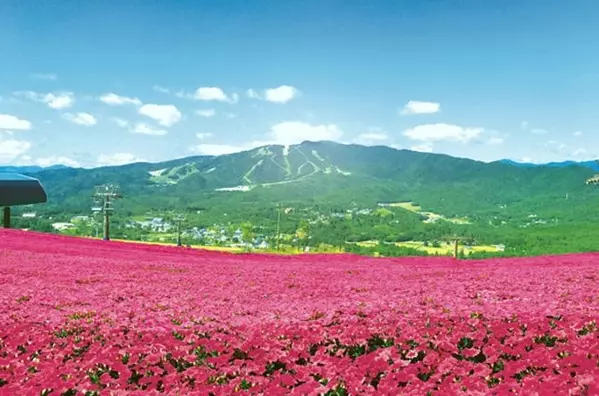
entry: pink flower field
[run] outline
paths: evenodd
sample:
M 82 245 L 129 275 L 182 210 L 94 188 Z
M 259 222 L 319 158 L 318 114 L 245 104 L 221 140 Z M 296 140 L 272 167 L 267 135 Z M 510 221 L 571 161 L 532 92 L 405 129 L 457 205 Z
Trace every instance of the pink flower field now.
M 0 229 L 0 394 L 82 395 L 103 394 L 186 394 L 215 395 L 238 393 L 273 395 L 442 394 L 592 394 L 598 392 L 599 372 L 599 254 L 476 261 L 457 261 L 447 258 L 374 259 L 348 255 L 310 255 L 296 256 L 238 255 L 181 248 L 98 241 Z

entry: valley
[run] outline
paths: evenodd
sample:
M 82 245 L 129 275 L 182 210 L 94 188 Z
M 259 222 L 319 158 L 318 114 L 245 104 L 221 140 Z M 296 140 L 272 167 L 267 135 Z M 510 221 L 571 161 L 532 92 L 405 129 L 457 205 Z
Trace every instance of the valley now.
M 432 212 L 422 211 L 422 208 L 412 202 L 398 202 L 400 203 L 380 204 L 378 205 L 382 206 L 397 207 L 416 213 L 420 214 L 427 218 L 422 221 L 433 223 L 439 220 L 448 221 L 457 224 L 469 224 L 468 218 L 446 218 L 445 216 Z
M 599 219 L 599 190 L 583 183 L 595 171 L 585 166 L 550 166 L 524 167 L 502 162 L 486 163 L 443 155 L 421 153 L 381 146 L 346 145 L 330 142 L 306 142 L 290 146 L 267 146 L 230 155 L 189 157 L 160 163 L 136 163 L 122 166 L 84 169 L 62 167 L 30 173 L 43 183 L 49 193 L 49 202 L 36 208 L 36 219 L 23 217 L 17 220 L 19 227 L 88 236 L 101 229 L 101 219 L 93 219 L 91 196 L 96 185 L 111 184 L 117 185 L 124 198 L 116 201 L 111 227 L 114 238 L 173 244 L 177 238 L 173 230 L 152 229 L 142 225 L 153 219 L 167 220 L 177 213 L 187 215 L 181 237 L 190 245 L 240 249 L 305 251 L 349 251 L 364 254 L 402 255 L 447 254 L 454 250 L 446 241 L 450 236 L 464 239 L 459 250 L 464 256 L 479 257 L 490 255 L 528 255 L 595 250 L 594 225 Z M 77 216 L 88 216 L 88 220 L 72 226 L 67 225 Z M 246 238 L 234 237 L 244 230 Z

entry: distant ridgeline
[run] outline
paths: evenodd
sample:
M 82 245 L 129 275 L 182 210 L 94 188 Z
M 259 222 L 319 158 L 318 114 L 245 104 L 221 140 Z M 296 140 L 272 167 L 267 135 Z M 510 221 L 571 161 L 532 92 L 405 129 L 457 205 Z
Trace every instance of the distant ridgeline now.
M 97 185 L 112 184 L 118 185 L 124 197 L 117 206 L 126 213 L 143 213 L 148 210 L 187 210 L 196 206 L 227 213 L 258 206 L 273 207 L 280 202 L 291 206 L 324 204 L 344 207 L 355 204 L 373 208 L 378 202 L 415 202 L 426 212 L 438 213 L 448 218 L 466 218 L 531 215 L 559 217 L 564 220 L 588 217 L 587 209 L 599 203 L 596 186 L 585 186 L 585 180 L 595 174 L 591 166 L 540 166 L 516 165 L 502 161 L 488 163 L 438 154 L 399 150 L 384 146 L 345 145 L 331 142 L 306 142 L 290 146 L 267 146 L 233 154 L 217 156 L 195 156 L 158 163 L 141 163 L 88 169 L 59 166 L 43 169 L 39 167 L 11 168 L 25 174 L 32 174 L 41 181 L 49 196 L 47 210 L 82 214 L 90 212 L 92 194 Z
M 560 168 L 572 166 L 577 166 L 589 168 L 599 172 L 599 163 L 596 161 L 581 161 L 579 162 L 575 161 L 571 161 L 553 162 L 537 164 L 535 163 L 519 162 L 507 159 L 498 161 L 508 164 L 519 167 L 537 167 L 541 166 L 554 167 Z
M 596 246 L 589 228 L 599 222 L 599 188 L 584 182 L 596 173 L 590 162 L 585 165 L 565 163 L 542 166 L 499 161 L 488 163 L 445 155 L 393 149 L 385 146 L 346 145 L 330 142 L 306 142 L 286 147 L 273 145 L 222 156 L 195 156 L 158 163 L 142 163 L 86 169 L 60 166 L 44 169 L 38 167 L 12 168 L 40 179 L 48 194 L 48 203 L 38 209 L 38 227 L 48 227 L 44 219 L 54 222 L 70 222 L 72 217 L 91 215 L 95 186 L 107 184 L 117 185 L 124 198 L 115 203 L 115 232 L 133 218 L 164 217 L 171 213 L 189 213 L 189 223 L 201 229 L 219 224 L 236 227 L 247 221 L 265 236 L 273 233 L 277 218 L 276 207 L 285 208 L 281 225 L 292 239 L 300 221 L 309 221 L 312 243 L 321 241 L 339 246 L 347 241 L 382 241 L 386 243 L 433 242 L 454 232 L 472 236 L 482 244 L 506 246 L 506 254 L 517 245 L 521 254 L 593 250 Z
M 53 165 L 48 167 L 34 166 L 0 166 L 0 173 L 18 173 L 31 174 L 36 173 L 45 170 L 65 169 L 69 167 L 62 165 Z

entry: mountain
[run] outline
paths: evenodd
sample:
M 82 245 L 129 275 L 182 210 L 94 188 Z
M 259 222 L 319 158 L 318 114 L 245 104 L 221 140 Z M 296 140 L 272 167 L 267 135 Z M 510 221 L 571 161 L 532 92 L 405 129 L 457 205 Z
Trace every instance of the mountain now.
M 520 162 L 508 159 L 504 159 L 497 161 L 497 162 L 506 164 L 518 167 L 527 168 L 536 167 L 541 165 L 538 164 L 531 163 L 525 162 Z
M 497 161 L 519 167 L 528 167 L 526 168 L 544 166 L 561 168 L 565 167 L 576 166 L 584 167 L 595 170 L 595 171 L 599 171 L 599 163 L 596 161 L 581 161 L 579 162 L 570 160 L 566 161 L 556 162 L 552 162 L 539 164 L 523 162 L 519 162 L 507 159 Z
M 547 166 L 554 167 L 558 167 L 579 166 L 586 167 L 592 169 L 596 171 L 599 171 L 599 163 L 596 162 L 598 161 L 582 161 L 578 162 L 574 161 L 564 161 L 562 162 L 551 162 L 546 164 Z
M 448 216 L 492 215 L 504 213 L 506 207 L 521 214 L 540 213 L 555 215 L 576 214 L 582 204 L 593 208 L 598 202 L 597 190 L 585 185 L 584 181 L 594 173 L 592 169 L 580 166 L 560 167 L 521 167 L 501 162 L 487 163 L 445 155 L 394 149 L 386 146 L 369 147 L 328 142 L 304 142 L 293 146 L 266 146 L 239 153 L 217 156 L 196 156 L 158 163 L 141 163 L 90 169 L 59 168 L 38 171 L 34 175 L 45 185 L 49 198 L 48 207 L 55 211 L 90 211 L 95 186 L 107 183 L 118 184 L 124 197 L 118 204 L 126 213 L 135 213 L 150 209 L 162 210 L 192 208 L 208 208 L 224 212 L 264 206 L 273 206 L 277 203 L 326 204 L 341 207 L 354 203 L 372 206 L 379 202 L 411 201 Z
M 34 166 L 0 166 L 0 172 L 17 173 L 23 173 L 34 174 L 46 170 L 54 170 L 65 169 L 69 167 L 62 165 L 53 165 L 48 167 Z

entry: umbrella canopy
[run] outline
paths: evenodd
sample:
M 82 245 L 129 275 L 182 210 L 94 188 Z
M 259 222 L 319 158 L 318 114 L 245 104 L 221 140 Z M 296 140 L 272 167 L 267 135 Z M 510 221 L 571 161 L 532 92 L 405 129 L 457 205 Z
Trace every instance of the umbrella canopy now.
M 31 177 L 16 173 L 0 173 L 0 206 L 10 206 L 34 204 L 47 202 L 47 196 L 45 191 L 39 180 Z

